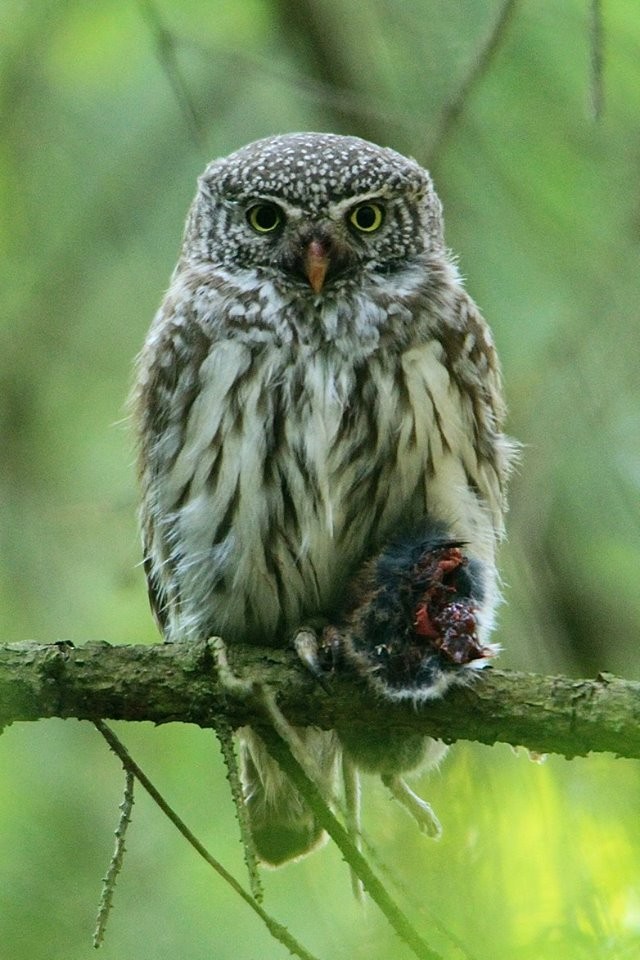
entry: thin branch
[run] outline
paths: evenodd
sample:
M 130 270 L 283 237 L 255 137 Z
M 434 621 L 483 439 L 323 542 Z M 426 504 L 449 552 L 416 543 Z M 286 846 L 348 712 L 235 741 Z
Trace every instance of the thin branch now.
M 200 149 L 204 146 L 202 127 L 196 108 L 187 85 L 181 73 L 176 54 L 176 41 L 173 35 L 165 26 L 152 0 L 137 0 L 143 18 L 146 22 L 152 35 L 156 49 L 158 60 L 170 86 L 179 108 L 189 129 L 194 145 Z
M 589 16 L 590 22 L 589 29 L 590 51 L 590 105 L 591 115 L 594 121 L 598 121 L 602 116 L 604 100 L 603 67 L 603 49 L 604 31 L 602 7 L 602 0 L 589 0 Z
M 464 109 L 469 98 L 488 70 L 503 41 L 516 7 L 517 0 L 505 0 L 491 32 L 487 38 L 484 45 L 479 51 L 466 75 L 458 88 L 445 106 L 441 116 L 438 129 L 431 143 L 427 145 L 426 155 L 428 159 L 428 164 L 433 164 L 435 157 L 439 158 L 446 143 L 450 137 Z
M 291 724 L 336 729 L 347 726 L 422 733 L 451 742 L 460 738 L 488 744 L 499 742 L 525 746 L 538 753 L 558 753 L 569 757 L 607 751 L 629 758 L 640 758 L 640 682 L 626 681 L 605 673 L 592 680 L 486 670 L 471 685 L 451 690 L 445 698 L 428 702 L 417 709 L 410 703 L 388 703 L 374 697 L 365 685 L 346 675 L 336 674 L 329 677 L 329 694 L 301 668 L 294 653 L 286 649 L 233 645 L 227 648 L 232 668 L 237 674 L 271 686 L 278 694 L 278 705 Z M 260 710 L 247 698 L 235 697 L 217 680 L 213 641 L 203 643 L 118 646 L 96 643 L 76 648 L 67 643 L 41 644 L 27 642 L 0 646 L 0 724 L 21 720 L 35 720 L 48 717 L 104 718 L 159 722 L 182 721 L 212 728 L 216 716 L 224 716 L 233 728 L 261 721 Z
M 233 739 L 233 731 L 226 721 L 218 719 L 216 723 L 216 732 L 227 772 L 227 779 L 229 783 L 239 827 L 242 846 L 247 869 L 251 893 L 253 897 L 258 903 L 262 903 L 264 894 L 260 877 L 256 850 L 249 823 L 248 810 L 244 798 L 240 774 Z
M 385 887 L 375 875 L 345 829 L 330 811 L 317 787 L 307 775 L 302 766 L 294 756 L 287 742 L 273 725 L 259 727 L 259 733 L 268 750 L 304 798 L 318 821 L 338 847 L 349 865 L 360 880 L 366 890 L 397 934 L 409 947 L 419 960 L 442 960 L 441 956 L 429 947 L 410 922 L 406 915 L 392 899 Z
M 109 916 L 113 903 L 113 899 L 117 878 L 122 868 L 125 850 L 125 837 L 130 820 L 134 801 L 134 776 L 132 772 L 125 768 L 125 786 L 122 800 L 119 806 L 121 813 L 115 833 L 116 841 L 114 851 L 111 858 L 107 872 L 103 880 L 103 885 L 93 939 L 93 947 L 98 948 L 103 941 Z
M 387 135 L 388 127 L 380 122 L 369 113 L 363 113 L 358 107 L 350 109 L 349 100 L 357 101 L 375 86 L 373 74 L 365 79 L 356 59 L 349 29 L 348 19 L 338 5 L 320 3 L 316 0 L 272 0 L 272 8 L 286 36 L 291 53 L 312 80 L 341 93 L 343 97 L 342 105 L 337 111 L 334 104 L 333 125 L 374 141 L 384 140 Z
M 261 919 L 273 937 L 283 944 L 291 953 L 303 960 L 317 960 L 289 932 L 284 926 L 275 921 L 226 869 L 207 850 L 170 806 L 139 766 L 133 760 L 124 746 L 111 729 L 101 720 L 95 720 L 94 724 L 106 741 L 111 749 L 120 759 L 125 769 L 132 774 L 149 794 L 157 805 L 187 841 L 212 868 L 245 902 Z
M 283 61 L 255 53 L 248 49 L 240 49 L 210 38 L 206 42 L 184 35 L 176 35 L 173 42 L 185 49 L 195 52 L 208 62 L 226 60 L 229 70 L 247 73 L 258 73 L 276 80 L 289 88 L 291 93 L 326 110 L 331 110 L 342 117 L 361 118 L 353 121 L 354 129 L 360 130 L 363 122 L 367 124 L 376 124 L 380 130 L 386 130 L 385 142 L 390 139 L 389 128 L 400 130 L 407 125 L 407 119 L 400 116 L 389 99 L 378 96 L 374 97 L 354 89 L 340 86 L 335 81 L 323 82 L 316 74 L 295 69 Z
M 342 758 L 345 800 L 330 794 L 321 772 L 313 757 L 300 740 L 297 730 L 289 724 L 279 708 L 272 692 L 263 685 L 254 685 L 252 693 L 264 707 L 270 733 L 264 734 L 261 727 L 261 737 L 281 766 L 281 761 L 269 746 L 269 736 L 277 735 L 284 743 L 292 757 L 307 777 L 296 784 L 307 803 L 341 851 L 350 869 L 353 893 L 359 901 L 365 889 L 392 925 L 399 924 L 398 934 L 404 939 L 408 935 L 411 949 L 426 960 L 436 960 L 437 956 L 423 941 L 404 912 L 396 905 L 376 878 L 369 864 L 374 863 L 381 874 L 401 892 L 405 903 L 413 900 L 389 867 L 381 861 L 375 848 L 361 828 L 360 819 L 359 777 L 357 769 L 345 753 Z M 456 935 L 429 911 L 424 910 L 424 898 L 418 903 L 414 903 L 418 913 L 422 914 L 428 922 L 451 941 L 468 959 L 473 960 L 467 949 Z M 345 824 L 345 831 L 336 819 L 333 810 L 340 814 Z M 295 783 L 295 777 L 285 764 L 283 768 Z M 427 806 L 423 800 L 412 794 L 419 804 Z M 310 781 L 314 789 L 310 792 L 306 781 Z M 363 858 L 362 845 L 366 849 L 367 857 Z

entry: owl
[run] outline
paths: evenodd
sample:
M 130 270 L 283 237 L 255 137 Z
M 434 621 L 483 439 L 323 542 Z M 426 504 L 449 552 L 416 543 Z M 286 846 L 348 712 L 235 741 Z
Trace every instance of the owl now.
M 504 413 L 500 372 L 490 331 L 464 287 L 443 239 L 442 209 L 428 172 L 412 159 L 358 138 L 319 133 L 301 133 L 264 138 L 208 165 L 188 215 L 180 257 L 138 360 L 134 401 L 138 440 L 144 562 L 152 607 L 166 642 L 187 642 L 220 635 L 228 644 L 288 645 L 303 635 L 339 652 L 335 662 L 365 678 L 375 696 L 427 700 L 480 666 L 496 651 L 489 638 L 499 594 L 495 550 L 503 534 L 505 488 L 514 447 L 501 432 Z M 321 830 L 254 730 L 241 730 L 243 772 L 247 809 L 258 854 L 273 865 L 306 853 L 320 838 Z M 341 746 L 360 765 L 378 772 L 389 782 L 404 769 L 441 756 L 444 747 L 420 737 L 406 745 L 309 729 L 303 736 L 323 775 L 332 780 Z

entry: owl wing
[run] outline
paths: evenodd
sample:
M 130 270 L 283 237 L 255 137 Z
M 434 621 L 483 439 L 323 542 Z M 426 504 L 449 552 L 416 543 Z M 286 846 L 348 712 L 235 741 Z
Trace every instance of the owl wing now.
M 176 507 L 188 486 L 188 477 L 181 491 L 170 478 L 182 444 L 189 412 L 198 392 L 197 374 L 211 343 L 201 326 L 184 305 L 178 307 L 168 295 L 157 314 L 137 363 L 137 381 L 131 400 L 138 438 L 138 473 L 141 492 L 140 523 L 143 551 L 143 562 L 152 612 L 162 634 L 167 638 L 171 611 L 179 602 L 175 572 L 176 558 L 166 514 Z
M 166 602 L 166 595 L 158 578 L 155 573 L 153 564 L 149 555 L 147 544 L 143 536 L 143 566 L 146 577 L 148 598 L 153 615 L 159 630 L 164 637 L 168 626 L 168 614 Z
M 440 335 L 444 361 L 452 384 L 456 386 L 466 413 L 466 429 L 470 431 L 474 455 L 474 470 L 468 470 L 470 483 L 478 488 L 493 516 L 496 533 L 501 535 L 506 504 L 506 487 L 519 446 L 502 432 L 506 411 L 500 366 L 490 329 L 473 300 L 462 290 L 456 302 L 456 308 L 451 322 L 444 327 Z

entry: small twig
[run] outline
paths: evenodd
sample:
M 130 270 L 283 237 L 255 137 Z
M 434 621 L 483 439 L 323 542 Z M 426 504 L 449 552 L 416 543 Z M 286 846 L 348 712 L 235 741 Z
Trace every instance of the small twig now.
M 458 89 L 449 100 L 442 113 L 439 126 L 431 144 L 427 146 L 426 154 L 429 164 L 433 164 L 435 158 L 439 156 L 452 133 L 469 97 L 488 70 L 504 38 L 511 18 L 514 13 L 517 0 L 505 0 L 491 32 L 484 45 L 478 53 L 471 67 L 462 81 Z
M 298 732 L 288 721 L 277 704 L 275 695 L 270 688 L 259 684 L 254 684 L 254 696 L 263 708 L 271 724 L 280 737 L 288 746 L 297 762 L 303 769 L 306 775 L 315 785 L 325 804 L 337 809 L 344 816 L 340 801 L 331 788 L 334 784 L 327 784 L 320 768 L 314 757 L 308 752 L 303 741 Z
M 259 733 L 270 753 L 291 780 L 313 812 L 319 822 L 339 848 L 345 859 L 395 931 L 420 960 L 442 960 L 441 956 L 430 948 L 414 928 L 408 918 L 390 896 L 385 887 L 372 871 L 368 863 L 324 801 L 321 793 L 294 756 L 287 742 L 274 727 L 269 713 L 265 710 L 268 723 L 259 729 Z
M 333 82 L 323 82 L 318 76 L 300 72 L 280 60 L 257 54 L 245 48 L 241 49 L 225 44 L 217 39 L 208 38 L 205 44 L 199 39 L 181 35 L 174 38 L 175 43 L 186 49 L 196 52 L 208 62 L 226 60 L 228 69 L 252 74 L 260 73 L 273 78 L 287 87 L 297 96 L 324 109 L 329 108 L 339 115 L 350 114 L 376 123 L 383 129 L 407 127 L 407 120 L 399 115 L 390 102 L 378 95 L 374 98 L 350 88 L 340 86 Z
M 158 59 L 167 79 L 182 114 L 188 126 L 195 146 L 201 149 L 204 145 L 202 126 L 192 98 L 188 88 L 181 73 L 176 54 L 176 42 L 174 36 L 165 26 L 152 0 L 137 0 L 142 15 L 152 33 L 156 48 Z
M 220 719 L 216 721 L 216 733 L 221 749 L 227 772 L 227 777 L 230 787 L 240 831 L 240 837 L 252 895 L 257 902 L 262 903 L 263 897 L 263 891 L 258 864 L 258 859 L 250 826 L 233 740 L 233 731 L 227 722 Z
M 103 885 L 93 939 L 93 947 L 98 948 L 103 942 L 109 915 L 112 907 L 116 881 L 122 867 L 125 850 L 125 837 L 128 825 L 131 820 L 131 814 L 134 801 L 134 774 L 125 767 L 125 784 L 122 801 L 119 806 L 121 813 L 115 832 L 116 841 L 114 851 L 106 875 L 103 879 Z
M 219 672 L 223 671 L 228 689 L 234 689 L 242 696 L 252 695 L 262 706 L 268 718 L 270 725 L 288 748 L 294 760 L 317 790 L 324 810 L 340 826 L 330 810 L 335 809 L 344 818 L 349 839 L 355 850 L 362 858 L 361 845 L 366 849 L 368 858 L 375 863 L 380 871 L 405 895 L 402 883 L 380 859 L 374 846 L 362 829 L 360 821 L 360 789 L 358 772 L 349 756 L 343 754 L 343 774 L 345 790 L 345 804 L 330 792 L 319 768 L 307 751 L 295 728 L 290 724 L 278 706 L 274 695 L 268 687 L 245 680 L 233 674 L 227 660 L 225 647 L 221 640 L 216 640 L 214 648 Z M 469 960 L 474 959 L 460 939 L 434 916 L 429 915 L 422 902 L 416 906 L 442 934 L 448 938 Z M 344 849 L 340 848 L 350 869 L 352 888 L 357 900 L 361 900 L 365 885 L 362 877 Z M 317 815 L 316 808 L 296 782 L 298 788 L 313 811 Z M 329 828 L 322 824 L 335 842 L 335 837 Z M 262 727 L 259 734 L 268 747 Z M 416 802 L 425 803 L 409 791 Z
M 245 902 L 261 919 L 273 937 L 283 944 L 291 953 L 303 960 L 319 960 L 315 956 L 308 952 L 289 932 L 285 927 L 273 919 L 260 905 L 255 899 L 208 851 L 169 805 L 149 779 L 131 757 L 125 747 L 110 728 L 101 720 L 94 720 L 94 725 L 104 738 L 113 752 L 119 757 L 125 769 L 133 775 L 152 798 L 157 805 L 187 841 L 212 868 Z
M 441 921 L 436 912 L 428 907 L 425 901 L 427 898 L 424 889 L 419 889 L 419 896 L 416 895 L 416 890 L 410 888 L 407 884 L 389 864 L 383 860 L 378 851 L 362 829 L 360 828 L 359 837 L 369 860 L 383 877 L 390 883 L 401 896 L 403 903 L 410 905 L 416 913 L 448 939 L 467 960 L 478 960 L 457 934 Z
M 604 30 L 601 0 L 590 0 L 589 5 L 590 33 L 590 105 L 591 115 L 594 121 L 598 121 L 602 116 L 604 100 L 603 67 L 603 50 Z
M 342 761 L 342 776 L 344 788 L 346 817 L 345 821 L 348 832 L 358 850 L 362 851 L 363 840 L 362 835 L 361 812 L 361 789 L 359 772 L 352 759 L 347 753 L 343 752 Z M 356 900 L 362 901 L 364 891 L 361 882 L 352 869 L 351 874 L 351 885 Z

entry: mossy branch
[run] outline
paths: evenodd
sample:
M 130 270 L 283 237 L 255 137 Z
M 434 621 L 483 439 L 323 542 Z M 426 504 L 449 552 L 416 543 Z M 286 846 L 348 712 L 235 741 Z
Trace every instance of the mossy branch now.
M 627 681 L 604 673 L 593 680 L 543 676 L 491 669 L 483 672 L 471 685 L 451 690 L 446 697 L 415 708 L 410 704 L 393 704 L 377 700 L 363 683 L 339 673 L 328 677 L 329 693 L 308 675 L 290 650 L 234 645 L 227 650 L 230 668 L 244 680 L 266 682 L 277 692 L 279 706 L 291 723 L 333 729 L 344 725 L 404 729 L 452 741 L 463 739 L 486 743 L 505 742 L 539 751 L 573 756 L 608 751 L 624 757 L 640 758 L 640 682 Z M 144 720 L 159 723 L 178 721 L 209 727 L 222 715 L 231 726 L 265 723 L 259 706 L 218 679 L 213 641 L 195 644 L 111 646 L 105 643 L 90 643 L 78 648 L 63 642 L 48 644 L 24 642 L 0 646 L 0 724 L 56 717 Z

